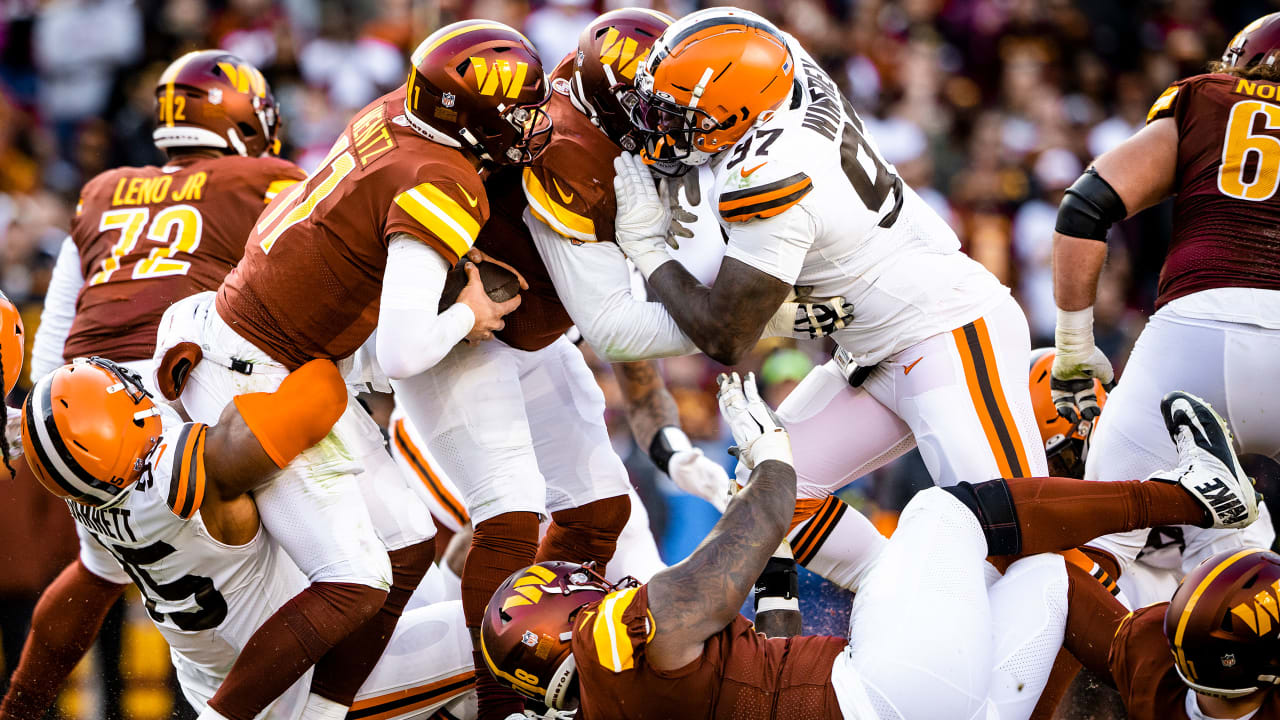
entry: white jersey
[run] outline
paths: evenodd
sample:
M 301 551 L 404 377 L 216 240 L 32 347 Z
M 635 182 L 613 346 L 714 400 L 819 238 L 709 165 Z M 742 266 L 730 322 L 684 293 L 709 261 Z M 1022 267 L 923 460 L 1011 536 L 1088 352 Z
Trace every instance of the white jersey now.
M 225 677 L 249 637 L 281 606 L 308 585 L 296 567 L 261 529 L 252 541 L 236 547 L 213 539 L 198 513 L 206 486 L 203 456 L 205 425 L 183 422 L 171 410 L 161 408 L 164 434 L 151 459 L 152 467 L 118 506 L 99 510 L 68 500 L 80 539 L 82 563 L 94 574 L 118 584 L 134 583 L 142 593 L 147 612 L 168 643 L 175 663 L 208 675 Z
M 796 63 L 793 94 L 778 111 L 766 116 L 733 147 L 717 155 L 711 164 L 715 179 L 707 194 L 729 239 L 726 254 L 796 287 L 798 296 L 842 297 L 853 306 L 853 321 L 833 337 L 861 365 L 871 365 L 930 336 L 955 329 L 975 320 L 1009 294 L 991 273 L 961 252 L 956 234 L 883 160 L 859 118 L 831 80 L 794 39 L 788 36 L 788 47 Z

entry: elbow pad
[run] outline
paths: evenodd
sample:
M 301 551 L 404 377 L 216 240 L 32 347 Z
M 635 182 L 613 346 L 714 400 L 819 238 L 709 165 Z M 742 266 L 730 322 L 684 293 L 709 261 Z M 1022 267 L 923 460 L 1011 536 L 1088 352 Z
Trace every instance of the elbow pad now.
M 1073 237 L 1094 239 L 1105 242 L 1107 233 L 1111 225 L 1127 217 L 1128 213 L 1122 200 L 1109 183 L 1098 174 L 1091 166 L 1066 191 L 1058 211 L 1055 229 L 1060 234 Z

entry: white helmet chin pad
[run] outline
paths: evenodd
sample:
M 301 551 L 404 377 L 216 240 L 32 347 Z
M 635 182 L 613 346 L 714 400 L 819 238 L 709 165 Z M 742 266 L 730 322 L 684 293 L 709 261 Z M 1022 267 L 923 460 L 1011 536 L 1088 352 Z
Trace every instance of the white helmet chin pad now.
M 565 710 L 569 698 L 569 691 L 576 674 L 576 662 L 573 654 L 569 653 L 565 660 L 558 667 L 548 683 L 544 702 L 548 707 L 559 710 Z
M 173 127 L 158 127 L 153 132 L 153 141 L 157 148 L 165 149 L 176 147 L 209 147 L 228 150 L 231 146 L 227 139 L 208 129 L 191 126 L 175 126 Z

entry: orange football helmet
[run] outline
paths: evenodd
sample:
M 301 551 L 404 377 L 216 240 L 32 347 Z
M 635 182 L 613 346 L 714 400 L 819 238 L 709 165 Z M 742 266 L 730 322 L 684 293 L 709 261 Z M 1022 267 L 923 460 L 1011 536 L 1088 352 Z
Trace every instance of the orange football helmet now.
M 108 507 L 121 502 L 148 467 L 148 458 L 159 442 L 163 431 L 159 412 L 138 375 L 104 358 L 77 359 L 36 382 L 24 405 L 22 421 L 24 455 L 38 479 L 53 494 L 95 507 Z
M 4 294 L 0 291 L 0 383 L 3 387 L 3 394 L 0 399 L 9 394 L 17 383 L 22 368 L 25 352 L 23 323 L 18 310 Z
M 1041 348 L 1032 351 L 1030 374 L 1030 391 L 1035 415 L 1047 456 L 1050 476 L 1083 479 L 1090 438 L 1097 419 L 1091 422 L 1082 420 L 1073 423 L 1059 415 L 1053 402 L 1050 385 L 1050 373 L 1055 357 L 1054 348 Z M 1107 394 L 1100 381 L 1094 380 L 1099 409 L 1105 405 Z
M 1280 684 L 1280 643 L 1276 636 L 1280 624 L 1274 614 L 1280 599 L 1280 555 L 1260 548 L 1226 550 L 1204 561 L 1182 580 L 1165 612 L 1164 631 L 1174 657 L 1174 665 L 1183 682 L 1195 691 L 1219 697 L 1237 698 Z
M 637 583 L 628 577 L 616 585 L 610 585 L 595 569 L 594 563 L 583 564 L 555 561 L 538 563 L 513 573 L 494 594 L 482 619 L 480 649 L 493 678 L 524 696 L 558 710 L 568 709 L 573 703 L 576 675 L 576 664 L 571 648 L 574 623 L 579 610 L 589 603 L 601 600 L 614 589 Z
M 497 21 L 469 20 L 446 25 L 421 42 L 411 57 L 404 114 L 410 126 L 431 140 L 469 151 L 483 161 L 499 165 L 528 163 L 538 156 L 550 140 L 551 120 L 543 107 L 550 97 L 547 79 L 538 52 L 520 32 Z
M 585 114 L 616 144 L 626 150 L 633 152 L 639 149 L 642 140 L 630 120 L 629 109 L 636 99 L 632 92 L 637 71 L 644 63 L 657 39 L 674 20 L 664 13 L 642 8 L 624 8 L 604 13 L 584 29 L 579 38 L 570 97 L 575 107 Z
M 764 113 L 778 107 L 791 95 L 796 68 L 782 31 L 760 16 L 737 8 L 712 8 L 689 14 L 666 29 L 636 73 L 635 101 L 631 102 L 631 122 L 645 134 L 645 152 L 653 160 L 677 160 L 697 166 L 739 141 Z
M 153 133 L 153 141 L 158 148 L 166 150 L 187 147 L 217 148 L 228 154 L 255 157 L 279 152 L 280 113 L 270 87 L 257 67 L 221 49 L 189 52 L 171 63 L 160 76 L 156 89 L 157 107 L 157 126 Z

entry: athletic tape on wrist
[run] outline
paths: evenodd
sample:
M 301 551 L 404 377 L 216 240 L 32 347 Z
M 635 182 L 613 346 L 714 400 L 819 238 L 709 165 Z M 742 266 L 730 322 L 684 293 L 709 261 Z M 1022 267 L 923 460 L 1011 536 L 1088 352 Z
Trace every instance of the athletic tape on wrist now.
M 692 444 L 681 428 L 672 425 L 661 428 L 655 435 L 649 447 L 649 456 L 656 466 L 663 472 L 669 474 L 669 464 L 671 459 L 677 452 L 692 449 Z

